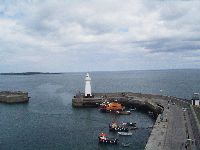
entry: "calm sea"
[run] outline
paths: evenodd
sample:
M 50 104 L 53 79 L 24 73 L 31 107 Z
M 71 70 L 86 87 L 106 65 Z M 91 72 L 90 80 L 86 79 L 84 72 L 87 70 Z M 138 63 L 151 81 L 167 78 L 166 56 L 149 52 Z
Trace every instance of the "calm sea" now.
M 132 143 L 131 148 L 125 148 L 120 145 L 115 146 L 111 145 L 99 145 L 97 137 L 99 132 L 108 132 L 108 124 L 115 117 L 109 114 L 100 113 L 96 108 L 80 109 L 71 108 L 71 99 L 76 92 L 84 90 L 84 81 L 85 73 L 65 73 L 67 74 L 53 75 L 32 75 L 26 76 L 20 75 L 16 76 L 2 75 L 0 77 L 0 90 L 23 90 L 28 91 L 31 98 L 28 104 L 11 105 L 5 104 L 0 104 L 0 150 L 69 150 L 91 150 L 100 149 L 98 150 L 126 149 L 143 150 L 150 134 L 151 130 L 146 128 L 153 125 L 154 121 L 151 117 L 141 112 L 135 111 L 129 116 L 118 116 L 117 121 L 129 121 L 136 122 L 139 129 L 134 131 L 132 137 L 119 137 L 121 142 L 127 142 Z M 166 70 L 164 71 L 137 71 L 115 72 L 91 72 L 90 75 L 92 78 L 92 90 L 95 92 L 137 92 L 168 95 L 189 99 L 191 98 L 193 92 L 200 92 L 200 70 Z M 118 136 L 115 134 L 109 134 L 112 136 Z M 163 92 L 159 92 L 161 88 Z

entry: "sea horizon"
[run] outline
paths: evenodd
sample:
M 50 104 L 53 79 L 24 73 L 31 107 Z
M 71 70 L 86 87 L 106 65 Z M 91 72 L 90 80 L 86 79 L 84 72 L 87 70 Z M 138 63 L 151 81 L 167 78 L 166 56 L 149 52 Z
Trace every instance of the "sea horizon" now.
M 140 71 L 168 71 L 173 70 L 171 71 L 176 70 L 200 70 L 200 68 L 176 68 L 174 69 L 137 69 L 133 70 L 135 69 L 131 70 L 101 70 L 85 71 L 68 71 L 70 72 L 62 71 L 56 71 L 58 72 L 50 71 L 28 71 L 12 72 L 13 71 L 9 72 L 0 72 L 0 75 L 9 74 L 16 74 L 31 73 L 38 74 L 36 73 L 41 74 L 58 74 L 73 73 L 85 73 L 90 72 L 88 73 L 97 72 L 125 72 Z

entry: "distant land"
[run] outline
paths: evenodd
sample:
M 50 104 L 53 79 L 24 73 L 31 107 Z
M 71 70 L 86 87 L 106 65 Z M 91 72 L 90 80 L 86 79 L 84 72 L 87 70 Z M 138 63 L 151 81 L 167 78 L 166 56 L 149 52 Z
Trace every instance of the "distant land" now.
M 23 72 L 21 73 L 0 73 L 0 75 L 35 75 L 42 74 L 46 75 L 51 74 L 63 74 L 61 73 L 57 73 L 43 72 Z

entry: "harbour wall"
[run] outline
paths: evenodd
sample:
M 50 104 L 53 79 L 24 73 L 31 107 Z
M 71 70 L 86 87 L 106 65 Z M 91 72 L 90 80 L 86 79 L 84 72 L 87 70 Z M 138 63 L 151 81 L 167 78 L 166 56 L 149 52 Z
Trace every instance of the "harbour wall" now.
M 83 93 L 81 93 L 78 95 L 74 96 L 74 97 L 72 100 L 72 106 L 77 108 L 82 107 L 98 107 L 101 102 L 107 101 L 112 102 L 117 100 L 117 101 L 121 103 L 125 106 L 130 107 L 136 107 L 134 108 L 145 110 L 152 111 L 156 116 L 162 112 L 164 108 L 161 103 L 153 101 L 155 100 L 153 99 L 157 99 L 163 96 L 157 95 L 146 94 L 127 92 L 119 92 L 117 93 L 93 93 L 94 96 L 92 97 L 86 98 Z
M 28 92 L 18 91 L 13 92 L 11 91 L 1 91 L 0 94 L 0 102 L 3 103 L 11 103 L 9 104 L 14 103 L 27 103 L 29 100 Z
M 200 145 L 199 138 L 200 133 L 199 128 L 199 123 L 195 120 L 197 120 L 194 115 L 190 106 L 190 101 L 183 99 L 171 96 L 156 95 L 148 94 L 137 93 L 127 92 L 120 92 L 118 93 L 93 93 L 94 96 L 89 98 L 85 98 L 83 94 L 76 95 L 72 100 L 72 107 L 98 107 L 100 103 L 104 102 L 106 100 L 110 102 L 118 100 L 117 101 L 128 107 L 132 106 L 140 109 L 149 110 L 153 112 L 156 117 L 156 121 L 148 141 L 146 145 L 145 150 L 169 150 L 186 149 L 184 148 L 195 150 L 199 149 Z M 195 142 L 188 141 L 188 139 L 193 139 L 191 140 Z

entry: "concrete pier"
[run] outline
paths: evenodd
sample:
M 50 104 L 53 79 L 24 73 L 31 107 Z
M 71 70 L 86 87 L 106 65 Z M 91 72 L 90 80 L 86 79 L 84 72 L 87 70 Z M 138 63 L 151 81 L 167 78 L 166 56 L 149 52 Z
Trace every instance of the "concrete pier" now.
M 193 129 L 194 123 L 199 123 L 193 120 L 194 116 L 191 110 L 190 103 L 182 99 L 176 97 L 156 95 L 146 94 L 126 92 L 127 93 L 121 92 L 123 93 L 95 93 L 93 98 L 85 98 L 80 95 L 73 98 L 72 103 L 73 107 L 87 107 L 94 106 L 92 107 L 98 106 L 98 104 L 106 100 L 108 101 L 112 101 L 116 100 L 121 103 L 128 106 L 141 107 L 152 111 L 158 116 L 148 141 L 146 145 L 145 150 L 197 150 L 199 147 L 199 139 L 195 139 L 200 131 Z M 198 127 L 199 125 L 194 124 Z
M 0 94 L 0 102 L 5 103 L 25 103 L 29 101 L 28 92 L 16 91 L 17 92 L 5 91 L 1 91 Z
M 149 139 L 147 144 L 145 150 L 184 150 L 186 149 L 195 150 L 196 148 L 195 144 L 189 143 L 188 144 L 187 139 L 194 139 L 194 138 L 190 122 L 190 118 L 189 118 L 187 110 L 185 111 L 180 107 L 179 107 L 175 104 L 176 105 L 169 104 L 169 107 L 164 109 L 163 113 L 159 115 L 157 119 Z

